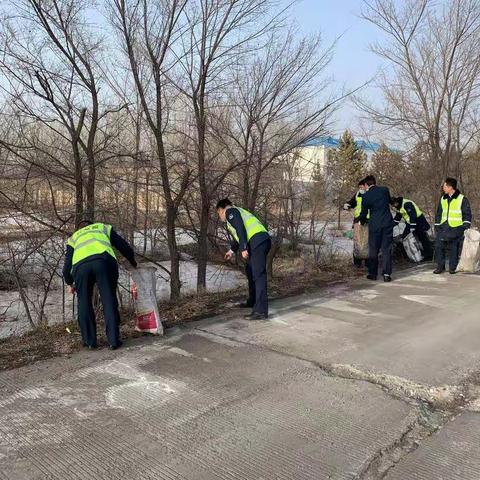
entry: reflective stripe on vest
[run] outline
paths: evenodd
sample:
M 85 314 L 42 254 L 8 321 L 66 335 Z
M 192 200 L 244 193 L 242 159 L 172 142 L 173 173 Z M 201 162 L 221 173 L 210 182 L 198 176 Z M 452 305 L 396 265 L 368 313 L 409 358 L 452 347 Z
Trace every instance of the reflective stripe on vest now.
M 448 222 L 448 225 L 453 228 L 463 226 L 462 204 L 464 196 L 461 193 L 458 197 L 453 199 L 449 203 L 447 198 L 442 197 L 441 201 L 442 211 L 441 224 Z
M 246 231 L 247 237 L 248 242 L 254 235 L 258 233 L 267 232 L 267 230 L 259 220 L 252 214 L 248 211 L 242 208 L 238 207 L 231 207 L 237 209 L 240 213 Z M 227 228 L 229 232 L 237 242 L 239 242 L 239 238 L 237 233 L 234 227 L 227 221 Z
M 416 204 L 412 201 L 404 198 L 400 209 L 400 212 L 403 218 L 407 224 L 411 224 L 410 219 L 410 217 L 408 213 L 405 209 L 405 204 L 410 202 L 413 206 L 416 212 L 417 216 L 417 218 L 424 214 L 423 213 Z
M 112 226 L 101 223 L 94 223 L 96 224 L 89 225 L 77 231 L 68 239 L 67 244 L 73 248 L 74 252 L 72 262 L 72 266 L 91 256 L 101 254 L 106 252 L 116 259 L 115 253 L 111 244 L 110 237 Z
M 363 194 L 361 194 L 357 192 L 356 197 L 356 205 L 354 211 L 354 218 L 359 218 L 361 213 L 363 197 Z M 367 219 L 371 218 L 370 217 L 370 213 L 367 214 Z

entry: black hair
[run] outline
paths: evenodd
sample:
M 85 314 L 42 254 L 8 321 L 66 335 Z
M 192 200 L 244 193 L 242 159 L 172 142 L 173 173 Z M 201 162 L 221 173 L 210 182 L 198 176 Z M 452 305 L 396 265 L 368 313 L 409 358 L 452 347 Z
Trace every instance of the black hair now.
M 449 177 L 445 179 L 445 184 L 449 186 L 450 186 L 456 190 L 457 190 L 457 179 Z
M 229 198 L 225 198 L 220 200 L 219 200 L 216 206 L 216 209 L 224 209 L 229 206 L 231 206 L 233 205 Z
M 365 180 L 364 178 L 362 179 L 358 182 L 358 186 L 361 186 L 365 184 Z
M 390 201 L 390 205 L 395 206 L 396 204 L 400 204 L 400 197 L 391 197 Z
M 91 219 L 86 218 L 82 218 L 79 222 L 78 224 L 78 228 L 81 228 L 90 225 L 94 223 Z
M 376 180 L 374 176 L 373 175 L 369 175 L 365 177 L 364 182 L 369 186 L 376 185 Z

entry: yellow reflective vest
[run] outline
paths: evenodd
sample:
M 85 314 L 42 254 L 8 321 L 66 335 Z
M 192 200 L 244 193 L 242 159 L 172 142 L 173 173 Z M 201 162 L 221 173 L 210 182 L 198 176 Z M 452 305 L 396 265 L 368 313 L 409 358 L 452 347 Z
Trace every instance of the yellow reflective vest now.
M 465 195 L 461 194 L 457 196 L 459 197 L 453 198 L 449 203 L 447 198 L 442 197 L 441 201 L 442 211 L 442 215 L 440 224 L 448 223 L 449 226 L 453 228 L 463 226 L 462 203 Z
M 417 218 L 424 214 L 423 213 L 420 209 L 416 204 L 416 203 L 408 199 L 404 198 L 400 209 L 400 213 L 407 224 L 411 224 L 410 219 L 410 217 L 408 213 L 405 209 L 405 205 L 406 203 L 410 203 L 414 206 L 417 216 Z
M 363 194 L 361 194 L 357 192 L 356 197 L 356 202 L 354 210 L 354 218 L 357 219 L 360 217 L 361 212 L 362 208 Z M 370 217 L 370 213 L 367 214 L 367 219 L 371 218 Z
M 67 244 L 73 248 L 74 252 L 72 262 L 72 266 L 89 257 L 95 255 L 102 254 L 106 252 L 115 259 L 116 258 L 110 239 L 110 234 L 112 229 L 111 225 L 100 223 L 94 223 L 78 230 L 68 239 Z
M 247 237 L 248 242 L 254 235 L 258 233 L 267 232 L 267 230 L 261 222 L 252 214 L 248 211 L 242 208 L 238 207 L 231 207 L 237 209 L 240 213 L 246 231 Z M 239 238 L 235 228 L 230 224 L 227 219 L 227 228 L 229 232 L 236 241 L 239 242 Z

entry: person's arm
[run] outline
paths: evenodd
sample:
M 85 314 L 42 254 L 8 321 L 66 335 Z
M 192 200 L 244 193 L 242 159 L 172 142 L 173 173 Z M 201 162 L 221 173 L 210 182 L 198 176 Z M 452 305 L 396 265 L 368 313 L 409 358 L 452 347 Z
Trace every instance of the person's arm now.
M 359 222 L 363 225 L 367 224 L 368 219 L 367 219 L 369 211 L 368 192 L 363 196 L 362 201 L 362 205 L 361 212 L 359 218 Z
M 385 186 L 388 198 L 388 201 L 390 205 L 391 201 L 392 198 L 389 190 L 387 186 L 386 188 Z
M 416 228 L 417 224 L 417 213 L 415 208 L 412 202 L 407 202 L 404 207 L 409 217 L 410 229 L 411 227 L 412 234 Z
M 240 213 L 236 208 L 232 208 L 227 210 L 227 219 L 231 226 L 236 230 L 238 238 L 239 238 L 237 250 L 233 250 L 242 252 L 247 250 L 247 245 L 248 243 L 246 230 Z
M 239 248 L 239 244 L 229 233 L 230 239 L 230 249 L 232 253 L 237 253 Z
M 112 246 L 120 252 L 128 261 L 135 269 L 137 267 L 137 263 L 135 259 L 135 255 L 134 251 L 127 241 L 125 240 L 112 228 L 110 235 L 110 239 Z
M 440 226 L 441 222 L 442 215 L 443 211 L 442 206 L 442 201 L 440 200 L 438 204 L 438 205 L 435 218 L 435 227 L 436 227 Z
M 344 204 L 343 208 L 346 210 L 353 209 L 355 208 L 357 203 L 357 198 L 355 194 L 349 201 Z
M 464 198 L 462 204 L 462 213 L 463 227 L 468 230 L 471 226 L 472 220 L 472 215 L 471 208 L 469 200 L 465 197 Z
M 67 245 L 63 269 L 63 277 L 67 285 L 71 286 L 74 284 L 74 280 L 72 274 L 71 274 L 74 249 L 69 245 Z
M 394 221 L 397 225 L 398 224 L 403 220 L 401 219 L 403 218 L 400 212 L 397 212 L 394 217 Z

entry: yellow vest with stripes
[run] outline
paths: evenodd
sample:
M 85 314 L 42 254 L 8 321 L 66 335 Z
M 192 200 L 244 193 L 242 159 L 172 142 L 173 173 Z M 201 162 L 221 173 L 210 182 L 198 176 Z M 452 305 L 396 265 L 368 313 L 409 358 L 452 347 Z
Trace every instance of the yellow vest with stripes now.
M 110 234 L 112 229 L 111 225 L 100 223 L 95 223 L 82 228 L 77 231 L 68 239 L 67 244 L 73 248 L 74 252 L 72 262 L 72 266 L 89 257 L 95 255 L 102 254 L 106 252 L 115 259 L 116 258 L 110 239 Z
M 354 218 L 356 219 L 360 217 L 362 207 L 363 195 L 357 192 L 356 197 L 356 203 L 354 211 Z M 371 218 L 370 217 L 370 213 L 367 214 L 367 219 Z
M 463 226 L 462 205 L 464 196 L 461 194 L 456 198 L 452 199 L 449 203 L 447 198 L 442 197 L 441 201 L 442 211 L 441 224 L 448 222 L 448 225 L 453 228 Z
M 240 214 L 246 231 L 247 237 L 248 242 L 254 235 L 258 233 L 267 232 L 267 230 L 259 220 L 252 214 L 248 211 L 242 208 L 238 207 L 231 207 L 237 209 Z M 227 218 L 227 228 L 229 232 L 236 241 L 239 242 L 239 238 L 237 233 L 234 227 L 229 223 Z
M 400 209 L 400 212 L 403 218 L 407 224 L 410 224 L 410 218 L 408 213 L 405 209 L 405 204 L 409 202 L 414 206 L 417 216 L 418 217 L 422 215 L 423 213 L 417 205 L 413 201 L 404 198 Z

